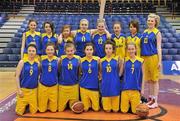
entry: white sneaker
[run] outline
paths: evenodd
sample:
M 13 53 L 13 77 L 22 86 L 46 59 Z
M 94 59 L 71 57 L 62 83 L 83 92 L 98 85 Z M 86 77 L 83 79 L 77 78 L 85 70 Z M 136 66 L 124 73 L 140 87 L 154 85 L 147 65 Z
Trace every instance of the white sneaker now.
M 157 108 L 158 107 L 158 103 L 154 102 L 152 105 L 148 105 L 149 108 L 152 109 Z

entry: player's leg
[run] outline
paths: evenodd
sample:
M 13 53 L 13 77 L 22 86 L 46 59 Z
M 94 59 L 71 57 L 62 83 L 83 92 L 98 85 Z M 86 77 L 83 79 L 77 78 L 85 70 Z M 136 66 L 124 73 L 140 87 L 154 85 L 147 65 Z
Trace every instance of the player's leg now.
M 48 87 L 43 86 L 45 85 L 39 84 L 38 91 L 38 107 L 40 112 L 45 112 L 47 109 L 48 97 L 47 93 L 48 94 L 47 90 L 48 92 Z
M 128 112 L 129 108 L 129 92 L 127 91 L 122 91 L 121 94 L 121 112 L 126 113 Z
M 120 96 L 115 96 L 111 98 L 111 100 L 112 108 L 113 112 L 118 112 L 119 110 L 120 105 L 119 107 L 120 101 Z
M 80 88 L 80 94 L 82 103 L 83 101 L 84 107 L 84 111 L 88 111 L 91 105 L 90 98 L 89 99 L 88 91 L 85 89 L 84 88 Z
M 57 111 L 57 107 L 58 95 L 58 85 L 54 85 L 56 86 L 49 87 L 48 92 L 49 103 L 48 104 L 48 109 L 52 112 L 56 112 Z
M 140 92 L 137 90 L 129 90 L 131 91 L 130 94 L 131 98 L 130 96 L 131 110 L 133 113 L 136 113 L 136 108 L 140 103 Z
M 111 97 L 102 97 L 102 104 L 104 111 L 109 112 L 111 111 Z
M 98 91 L 90 91 L 89 96 L 92 103 L 92 109 L 95 111 L 99 111 L 100 108 L 99 103 L 99 96 L 100 98 L 99 93 Z
M 37 89 L 33 89 L 29 90 L 29 92 L 27 96 L 29 105 L 29 109 L 30 113 L 34 114 L 35 113 L 38 111 L 37 96 L 38 94 L 37 93 Z

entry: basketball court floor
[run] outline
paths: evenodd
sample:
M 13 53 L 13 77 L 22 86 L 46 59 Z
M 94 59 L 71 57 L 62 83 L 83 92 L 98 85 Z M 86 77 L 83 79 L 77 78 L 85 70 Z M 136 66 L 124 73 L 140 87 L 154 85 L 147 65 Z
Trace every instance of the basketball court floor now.
M 51 112 L 42 113 L 38 113 L 33 115 L 28 113 L 22 116 L 17 116 L 15 113 L 15 104 L 16 86 L 15 82 L 14 73 L 13 71 L 6 71 L 8 72 L 1 71 L 0 74 L 0 121 L 108 121 L 134 121 L 138 120 L 157 121 L 180 121 L 180 76 L 162 76 L 160 82 L 159 103 L 159 108 L 154 109 L 150 109 L 150 113 L 147 118 L 148 119 L 140 119 L 137 115 L 129 114 L 131 113 L 125 114 L 119 112 L 117 113 L 107 113 L 103 111 L 98 112 L 88 111 L 90 112 L 85 112 L 81 114 L 75 114 L 68 110 L 64 112 L 50 113 Z

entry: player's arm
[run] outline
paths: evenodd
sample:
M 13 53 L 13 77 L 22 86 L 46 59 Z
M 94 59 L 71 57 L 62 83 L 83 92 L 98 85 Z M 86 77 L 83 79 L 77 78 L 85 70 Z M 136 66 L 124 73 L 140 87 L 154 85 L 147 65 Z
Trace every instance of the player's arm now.
M 21 53 L 21 59 L 23 59 L 23 55 L 25 46 L 25 41 L 26 37 L 24 36 L 26 36 L 24 32 L 22 38 Z
M 158 68 L 161 69 L 162 53 L 161 47 L 162 37 L 160 32 L 158 32 L 156 36 L 157 40 L 157 45 L 158 57 L 159 63 L 158 64 Z
M 77 33 L 77 30 L 72 30 L 71 33 L 72 36 L 75 37 Z
M 98 61 L 99 70 L 98 72 L 98 76 L 99 80 L 102 80 L 102 68 L 100 58 Z
M 142 82 L 141 91 L 141 95 L 144 95 L 144 88 L 145 84 L 144 75 L 144 62 L 142 65 Z
M 58 72 L 60 73 L 61 72 L 61 68 L 62 60 L 60 57 L 58 60 Z
M 20 60 L 17 66 L 15 74 L 16 83 L 17 89 L 17 95 L 18 93 L 19 97 L 23 97 L 23 93 L 20 87 L 20 76 L 22 69 L 24 65 L 24 61 L 22 60 Z
M 82 75 L 82 64 L 80 59 L 79 61 L 78 74 L 79 79 Z
M 123 75 L 124 67 L 124 60 L 123 59 L 119 59 L 119 76 L 121 77 Z
M 60 44 L 61 44 L 63 39 L 62 34 L 60 34 L 57 38 L 57 43 Z

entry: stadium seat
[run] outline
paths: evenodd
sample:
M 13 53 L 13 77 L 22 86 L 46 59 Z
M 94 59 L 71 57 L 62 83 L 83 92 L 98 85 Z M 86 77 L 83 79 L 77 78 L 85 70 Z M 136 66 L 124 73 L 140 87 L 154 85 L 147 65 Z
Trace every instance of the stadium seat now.
M 165 49 L 169 49 L 173 47 L 173 44 L 171 43 L 162 43 L 162 44 Z
M 7 55 L 3 54 L 0 54 L 0 61 L 8 61 L 9 60 Z
M 174 61 L 180 61 L 180 55 L 174 55 L 172 56 Z
M 171 61 L 172 60 L 172 56 L 170 55 L 162 55 L 162 60 L 165 61 Z
M 4 54 L 12 54 L 12 49 L 10 48 L 4 48 L 3 51 Z
M 168 52 L 169 55 L 176 55 L 178 50 L 176 49 L 169 49 Z
M 14 54 L 16 55 L 12 54 L 10 55 L 9 56 L 9 61 L 19 61 L 20 60 L 20 56 L 16 54 Z

